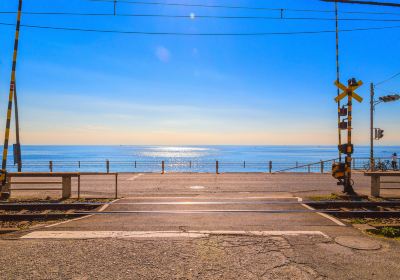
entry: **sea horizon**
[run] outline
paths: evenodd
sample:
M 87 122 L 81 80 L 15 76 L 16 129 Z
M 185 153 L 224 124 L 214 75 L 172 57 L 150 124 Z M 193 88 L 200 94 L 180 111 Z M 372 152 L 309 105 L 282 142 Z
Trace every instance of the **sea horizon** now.
M 48 171 L 50 162 L 54 171 L 105 171 L 107 162 L 109 162 L 111 172 L 155 172 L 160 170 L 161 162 L 165 162 L 169 170 L 176 171 L 211 172 L 215 170 L 215 162 L 219 161 L 222 170 L 237 172 L 252 172 L 265 171 L 270 162 L 275 170 L 308 164 L 334 160 L 338 158 L 337 146 L 333 145 L 125 145 L 21 145 L 23 171 Z M 394 152 L 400 152 L 400 146 L 375 146 L 375 157 L 388 160 Z M 364 165 L 370 156 L 370 147 L 365 145 L 355 146 L 355 152 L 353 157 L 357 159 L 357 165 Z M 11 147 L 8 156 L 8 169 L 12 171 L 16 170 L 13 157 L 13 151 Z

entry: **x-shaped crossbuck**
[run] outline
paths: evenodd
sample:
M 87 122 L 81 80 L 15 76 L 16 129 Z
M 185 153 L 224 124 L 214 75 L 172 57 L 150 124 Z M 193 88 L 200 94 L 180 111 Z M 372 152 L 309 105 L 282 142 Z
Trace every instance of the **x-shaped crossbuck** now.
M 361 103 L 363 100 L 363 98 L 356 93 L 355 90 L 359 88 L 359 87 L 363 85 L 363 82 L 361 81 L 357 81 L 359 82 L 355 85 L 351 85 L 348 87 L 337 81 L 335 81 L 335 85 L 340 89 L 344 91 L 336 97 L 334 101 L 338 102 L 344 98 L 349 95 L 359 102 Z

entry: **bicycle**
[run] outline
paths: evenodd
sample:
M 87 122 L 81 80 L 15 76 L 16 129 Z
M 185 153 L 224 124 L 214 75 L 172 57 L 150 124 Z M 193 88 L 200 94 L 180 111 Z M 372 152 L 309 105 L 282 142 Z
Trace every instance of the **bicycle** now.
M 375 163 L 374 170 L 377 171 L 384 171 L 384 172 L 390 169 L 391 169 L 391 164 L 389 160 L 381 161 L 380 159 L 379 161 Z M 363 167 L 365 171 L 370 171 L 372 170 L 371 167 L 370 162 L 367 162 Z

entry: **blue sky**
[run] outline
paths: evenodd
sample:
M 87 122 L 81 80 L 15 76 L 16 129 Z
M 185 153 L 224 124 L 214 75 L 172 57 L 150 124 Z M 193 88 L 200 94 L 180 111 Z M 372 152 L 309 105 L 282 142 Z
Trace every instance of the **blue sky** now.
M 336 106 L 333 100 L 335 96 L 335 34 L 277 36 L 178 36 L 132 35 L 62 31 L 22 28 L 17 73 L 22 143 L 30 144 L 336 144 Z M 92 17 L 36 15 L 23 15 L 22 24 L 131 31 L 209 33 L 239 33 L 334 30 L 334 21 L 234 19 L 184 19 L 117 17 Z M 356 144 L 368 144 L 369 110 L 369 82 L 378 82 L 400 71 L 400 29 L 341 33 L 341 77 L 343 81 L 353 76 L 363 80 L 366 84 L 357 92 L 367 99 L 361 104 L 355 104 L 354 120 Z M 279 12 L 207 8 L 134 5 L 119 3 L 118 13 L 189 15 L 246 16 L 279 16 Z M 113 3 L 98 3 L 82 0 L 24 0 L 24 11 L 49 11 L 95 13 L 113 13 Z M 14 27 L 0 25 L 0 128 L 3 132 L 13 47 Z M 159 0 L 174 3 L 199 3 L 301 9 L 332 9 L 334 5 L 313 0 L 257 1 L 234 1 L 212 0 L 207 1 Z M 379 144 L 398 145 L 400 141 L 400 103 L 378 105 L 375 126 L 385 129 L 385 138 Z M 352 21 L 340 23 L 342 29 L 387 26 L 400 26 L 400 22 L 367 22 Z M 387 11 L 400 13 L 400 9 L 340 5 L 341 11 Z M 400 90 L 400 77 L 377 88 L 377 96 Z M 318 17 L 333 18 L 333 14 L 285 12 L 286 17 Z M 356 15 L 346 14 L 341 17 L 399 19 L 400 15 Z M 16 11 L 18 0 L 0 2 L 0 11 Z M 15 15 L 1 14 L 0 22 L 15 23 Z

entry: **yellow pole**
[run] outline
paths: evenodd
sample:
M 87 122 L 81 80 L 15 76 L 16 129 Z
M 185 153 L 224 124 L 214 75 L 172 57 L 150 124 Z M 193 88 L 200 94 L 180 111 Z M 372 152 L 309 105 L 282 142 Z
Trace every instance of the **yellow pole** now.
M 20 26 L 21 15 L 22 7 L 22 0 L 19 0 L 17 20 L 14 47 L 13 58 L 11 78 L 9 93 L 9 99 L 8 103 L 7 116 L 5 132 L 4 144 L 2 162 L 2 166 L 0 176 L 0 181 L 2 190 L 6 182 L 6 177 L 7 159 L 9 143 L 10 129 L 11 121 L 12 105 L 14 96 L 15 84 L 16 67 L 17 63 L 18 45 Z
M 348 94 L 348 118 L 347 141 L 347 145 L 345 163 L 345 172 L 344 191 L 348 194 L 354 194 L 354 190 L 352 186 L 352 179 L 351 181 L 352 173 L 352 156 L 353 152 L 352 139 L 352 105 L 353 95 L 354 89 L 353 91 L 352 86 L 355 86 L 356 81 L 354 80 L 350 80 L 348 84 L 348 88 L 350 89 L 347 94 Z

